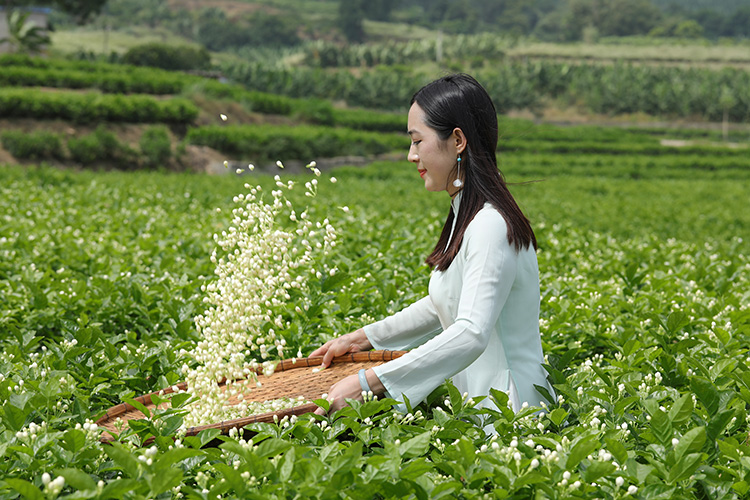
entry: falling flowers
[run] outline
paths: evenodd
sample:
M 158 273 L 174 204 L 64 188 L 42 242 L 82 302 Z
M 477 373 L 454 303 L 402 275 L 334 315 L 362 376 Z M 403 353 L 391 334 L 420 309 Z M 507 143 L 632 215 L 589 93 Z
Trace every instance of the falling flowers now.
M 285 355 L 286 341 L 280 333 L 290 326 L 283 312 L 305 305 L 309 276 L 334 272 L 322 260 L 336 244 L 336 231 L 327 219 L 317 222 L 311 220 L 307 210 L 297 213 L 285 194 L 296 186 L 293 181 L 284 182 L 276 175 L 276 189 L 271 191 L 269 199 L 260 186 L 244 185 L 248 192 L 235 197 L 232 224 L 228 229 L 214 236 L 217 246 L 211 257 L 216 266 L 216 280 L 202 287 L 208 309 L 194 319 L 202 340 L 186 355 L 194 361 L 195 367 L 182 366 L 190 392 L 194 399 L 184 420 L 184 427 L 202 425 L 280 409 L 302 403 L 298 399 L 278 400 L 259 403 L 245 400 L 255 385 L 260 383 L 255 375 L 259 371 L 268 374 L 273 372 L 274 360 Z M 305 184 L 307 196 L 314 197 L 317 192 L 317 179 Z M 293 290 L 302 298 L 290 304 Z M 217 383 L 226 380 L 226 390 L 222 391 Z M 313 162 L 307 168 L 320 175 Z M 280 224 L 285 218 L 290 224 Z

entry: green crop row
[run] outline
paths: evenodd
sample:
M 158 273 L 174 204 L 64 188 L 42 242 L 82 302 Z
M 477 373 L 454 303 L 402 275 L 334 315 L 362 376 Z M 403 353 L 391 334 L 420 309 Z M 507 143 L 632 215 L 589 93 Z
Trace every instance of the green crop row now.
M 585 64 L 578 65 L 545 61 L 505 61 L 472 72 L 491 94 L 500 113 L 516 109 L 540 109 L 548 97 L 572 103 L 583 103 L 587 109 L 599 113 L 612 114 L 641 112 L 656 116 L 677 117 L 700 117 L 707 120 L 720 121 L 725 117 L 734 122 L 750 122 L 750 72 L 728 68 L 720 71 L 692 68 L 639 66 L 626 64 L 605 65 Z M 295 97 L 314 97 L 328 99 L 343 99 L 351 105 L 375 109 L 404 110 L 414 92 L 431 80 L 431 76 L 401 67 L 380 67 L 354 74 L 347 70 L 324 71 L 307 67 L 285 68 L 275 64 L 252 63 L 226 65 L 225 72 L 234 80 L 256 90 Z
M 260 160 L 292 159 L 305 160 L 352 155 L 375 155 L 406 147 L 408 140 L 405 135 L 391 134 L 383 134 L 320 126 L 281 127 L 277 126 L 246 126 L 208 126 L 189 129 L 186 139 L 191 144 L 207 146 L 231 155 L 241 155 L 245 157 Z
M 405 117 L 360 109 L 336 109 L 328 101 L 295 98 L 248 89 L 239 85 L 164 70 L 98 62 L 76 61 L 38 58 L 13 54 L 0 56 L 0 87 L 46 87 L 74 89 L 97 89 L 107 93 L 131 93 L 160 95 L 177 94 L 186 91 L 188 95 L 195 93 L 219 99 L 227 99 L 241 103 L 249 110 L 260 113 L 293 116 L 305 123 L 341 126 L 354 129 L 388 132 L 399 132 L 405 129 Z
M 0 72 L 0 87 L 30 87 L 34 86 L 75 89 L 95 88 L 108 93 L 131 93 L 154 94 L 159 95 L 180 93 L 185 85 L 185 75 L 160 71 L 156 72 L 149 69 L 142 69 L 125 72 L 91 72 L 84 70 L 52 69 L 42 69 L 31 67 L 8 66 L 3 68 Z
M 484 33 L 486 34 L 448 36 L 437 38 L 422 39 L 403 42 L 389 42 L 348 45 L 321 40 L 305 44 L 303 51 L 307 65 L 325 67 L 344 67 L 361 66 L 368 67 L 380 65 L 403 65 L 426 61 L 434 61 L 439 56 L 449 60 L 474 61 L 495 60 L 503 58 L 507 50 L 514 46 L 514 41 L 506 37 Z
M 50 92 L 34 89 L 5 89 L 0 89 L 0 116 L 9 118 L 59 119 L 72 121 L 76 123 L 89 123 L 101 121 L 143 123 L 163 123 L 186 124 L 194 121 L 198 114 L 198 109 L 193 103 L 183 98 L 174 98 L 161 100 L 145 95 L 114 95 L 94 93 Z
M 743 182 L 700 178 L 635 180 L 608 177 L 592 160 L 590 173 L 551 175 L 547 182 L 511 187 L 536 231 L 542 296 L 540 329 L 550 377 L 560 398 L 541 409 L 530 408 L 515 414 L 497 393 L 499 411 L 481 410 L 451 387 L 440 389 L 406 415 L 393 410 L 391 400 L 368 402 L 329 416 L 308 415 L 275 424 L 251 424 L 245 437 L 217 437 L 218 429 L 175 441 L 171 435 L 182 420 L 176 408 L 124 426 L 118 443 L 103 447 L 91 425 L 106 409 L 133 396 L 168 387 L 184 379 L 183 366 L 201 339 L 193 319 L 205 309 L 205 286 L 216 278 L 210 257 L 216 246 L 211 236 L 230 227 L 247 177 L 75 171 L 47 168 L 0 167 L 0 331 L 0 399 L 4 402 L 0 414 L 0 495 L 4 498 L 311 498 L 456 498 L 645 499 L 744 498 L 748 495 L 750 372 L 746 350 L 750 337 L 750 266 L 745 235 L 750 231 L 745 175 Z M 307 310 L 284 304 L 293 326 L 282 332 L 292 352 L 307 354 L 326 340 L 390 313 L 425 295 L 430 273 L 422 261 L 437 237 L 448 207 L 448 197 L 426 192 L 419 177 L 403 163 L 382 163 L 363 168 L 339 168 L 335 185 L 321 178 L 317 198 L 306 198 L 298 187 L 289 192 L 290 201 L 316 221 L 328 216 L 337 230 L 339 246 L 324 259 L 338 268 L 345 280 L 331 287 L 327 276 L 308 278 L 314 307 Z M 267 191 L 276 187 L 269 175 L 252 178 Z M 602 160 L 616 170 L 628 157 L 610 156 Z M 496 433 L 488 436 L 476 419 L 485 417 Z M 518 180 L 519 169 L 509 169 L 509 181 Z M 141 446 L 153 434 L 155 442 Z
M 173 154 L 168 131 L 164 125 L 156 125 L 145 128 L 139 143 L 139 148 L 135 149 L 119 140 L 115 134 L 101 125 L 91 133 L 76 137 L 65 138 L 60 134 L 46 131 L 26 132 L 12 130 L 0 132 L 0 145 L 18 160 L 48 160 L 67 161 L 89 167 L 104 166 L 114 166 L 124 170 L 133 170 L 143 166 L 148 167 L 164 167 Z

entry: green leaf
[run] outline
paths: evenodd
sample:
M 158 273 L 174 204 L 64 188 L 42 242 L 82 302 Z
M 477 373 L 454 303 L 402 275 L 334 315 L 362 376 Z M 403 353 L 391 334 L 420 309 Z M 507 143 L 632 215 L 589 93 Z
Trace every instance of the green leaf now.
M 590 483 L 595 481 L 602 477 L 611 473 L 616 469 L 614 465 L 611 462 L 595 460 L 584 470 L 583 475 L 586 482 Z
M 15 478 L 10 478 L 5 480 L 6 484 L 29 500 L 44 500 L 45 498 L 40 490 L 30 482 L 23 479 Z
M 338 475 L 348 472 L 352 469 L 355 469 L 362 455 L 362 451 L 363 447 L 361 442 L 357 441 L 348 447 L 346 449 L 342 454 L 335 458 L 331 464 L 331 470 L 335 472 Z
M 550 412 L 548 416 L 550 420 L 555 426 L 560 427 L 567 417 L 569 412 L 561 408 L 556 408 Z
M 182 447 L 183 448 L 174 448 L 165 452 L 160 456 L 155 465 L 157 469 L 164 467 L 167 468 L 188 458 L 203 455 L 200 451 L 194 449 Z
M 500 408 L 506 407 L 509 400 L 509 396 L 504 392 L 490 387 L 490 394 L 497 407 Z
M 666 327 L 669 333 L 673 334 L 676 333 L 689 323 L 688 317 L 684 312 L 680 311 L 675 311 L 670 313 L 667 319 L 666 323 Z
M 25 411 L 8 402 L 3 407 L 3 421 L 8 428 L 13 431 L 16 432 L 20 431 L 26 424 L 26 419 L 30 411 Z
M 707 437 L 712 441 L 716 440 L 717 438 L 724 430 L 731 421 L 735 411 L 730 409 L 729 410 L 725 410 L 715 415 L 710 421 L 706 429 Z
M 701 463 L 702 462 L 703 454 L 699 453 L 694 453 L 683 456 L 670 470 L 667 482 L 670 484 L 689 478 L 696 470 Z
M 640 398 L 636 396 L 629 396 L 631 397 L 626 397 L 618 400 L 615 404 L 615 414 L 622 414 L 629 407 L 640 400 Z
M 221 434 L 221 430 L 217 429 L 206 429 L 200 432 L 194 437 L 197 437 L 201 448 L 215 439 Z
M 669 418 L 673 425 L 682 423 L 688 420 L 692 414 L 693 410 L 692 394 L 685 394 L 678 399 L 677 399 L 668 412 Z
M 61 446 L 68 451 L 75 453 L 82 449 L 86 444 L 86 436 L 84 431 L 77 429 L 70 429 L 64 433 L 62 442 Z
M 188 393 L 179 393 L 173 395 L 170 400 L 172 408 L 178 408 L 182 407 L 185 403 L 191 399 L 192 395 Z
M 104 486 L 100 498 L 104 499 L 108 499 L 112 498 L 117 499 L 121 499 L 128 493 L 135 490 L 144 483 L 141 482 L 135 479 L 119 479 L 111 481 Z
M 267 458 L 279 455 L 289 449 L 293 445 L 289 442 L 276 438 L 270 438 L 260 443 L 255 453 L 258 456 L 262 458 Z
M 658 442 L 664 446 L 668 446 L 671 442 L 673 435 L 673 430 L 672 425 L 667 414 L 661 410 L 657 410 L 651 415 L 650 428 L 651 431 L 658 441 Z
M 340 271 L 335 274 L 331 276 L 326 277 L 323 283 L 322 290 L 324 292 L 328 292 L 334 289 L 339 287 L 344 284 L 349 282 L 351 278 L 347 273 Z
M 290 479 L 295 466 L 296 456 L 295 448 L 291 447 L 285 454 L 282 458 L 277 469 L 278 469 L 279 478 L 281 482 L 286 482 Z
M 695 376 L 690 381 L 692 390 L 703 405 L 707 409 L 709 416 L 713 416 L 718 410 L 720 402 L 720 396 L 718 391 L 714 385 L 709 381 L 700 377 Z
M 735 445 L 727 441 L 723 440 L 717 440 L 716 442 L 720 451 L 723 455 L 732 459 L 739 462 L 741 457 L 738 449 Z
M 89 474 L 77 469 L 71 468 L 67 468 L 63 469 L 58 469 L 54 471 L 56 474 L 65 478 L 66 484 L 77 490 L 96 490 L 96 484 Z
M 36 394 L 31 391 L 27 391 L 23 393 L 11 393 L 9 399 L 10 403 L 17 408 L 21 410 L 25 410 L 27 402 Z
M 399 452 L 403 458 L 412 458 L 424 455 L 428 451 L 431 439 L 431 432 L 424 432 L 402 443 L 399 447 Z
M 142 413 L 147 419 L 151 419 L 151 413 L 149 409 L 141 402 L 131 398 L 125 398 L 124 402 L 131 405 L 136 409 Z
M 147 475 L 147 479 L 150 489 L 150 496 L 155 497 L 180 484 L 183 476 L 183 473 L 181 469 L 176 467 L 170 468 L 161 468 L 153 473 Z
M 612 454 L 619 464 L 624 464 L 628 458 L 627 450 L 623 444 L 617 439 L 608 438 L 605 440 L 607 445 L 607 450 Z
M 565 463 L 565 468 L 568 470 L 572 470 L 585 458 L 590 454 L 599 446 L 599 442 L 596 436 L 586 436 L 575 441 L 572 447 Z
M 399 475 L 402 479 L 414 480 L 434 470 L 434 466 L 423 457 L 411 461 L 402 469 Z
M 457 413 L 463 406 L 463 398 L 461 394 L 457 388 L 451 383 L 446 384 L 448 390 L 450 403 L 451 405 L 451 410 L 453 414 Z
M 549 477 L 537 471 L 529 471 L 522 475 L 517 478 L 513 483 L 513 488 L 521 488 L 528 485 L 535 484 L 543 483 L 549 480 Z
M 118 443 L 113 443 L 107 446 L 103 446 L 104 451 L 116 464 L 120 466 L 127 475 L 136 480 L 140 476 L 139 469 L 139 464 L 135 456 L 128 451 Z
M 674 452 L 676 461 L 679 461 L 685 454 L 690 453 L 697 452 L 701 450 L 706 440 L 706 429 L 703 427 L 698 427 L 690 430 L 679 439 L 679 443 L 675 447 Z

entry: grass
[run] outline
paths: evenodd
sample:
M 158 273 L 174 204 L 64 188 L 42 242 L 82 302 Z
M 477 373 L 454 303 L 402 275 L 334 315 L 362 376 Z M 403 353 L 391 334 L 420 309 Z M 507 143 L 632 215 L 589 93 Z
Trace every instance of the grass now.
M 598 43 L 546 43 L 530 41 L 522 41 L 508 51 L 508 56 L 517 57 L 561 58 L 576 60 L 622 60 L 635 62 L 668 63 L 674 62 L 690 64 L 714 64 L 730 66 L 743 66 L 750 65 L 750 49 L 746 43 L 736 42 L 729 44 L 714 43 L 704 40 L 687 40 L 647 39 L 648 45 L 633 42 L 626 38 L 614 38 Z
M 188 39 L 173 34 L 163 29 L 153 29 L 145 27 L 132 27 L 122 31 L 110 31 L 108 37 L 104 29 L 94 29 L 86 27 L 72 30 L 59 30 L 51 33 L 53 52 L 63 53 L 90 52 L 101 54 L 108 54 L 112 52 L 123 53 L 134 46 L 151 42 L 158 42 L 176 45 L 187 45 L 195 47 L 200 47 L 196 43 Z

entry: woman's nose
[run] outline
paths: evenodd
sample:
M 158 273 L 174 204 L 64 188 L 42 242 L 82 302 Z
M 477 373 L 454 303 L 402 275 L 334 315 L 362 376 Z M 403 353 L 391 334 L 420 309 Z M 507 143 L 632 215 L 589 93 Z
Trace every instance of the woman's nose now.
M 412 149 L 414 148 L 410 148 L 408 153 L 407 156 L 407 160 L 414 163 L 418 162 L 419 158 L 418 154 Z

